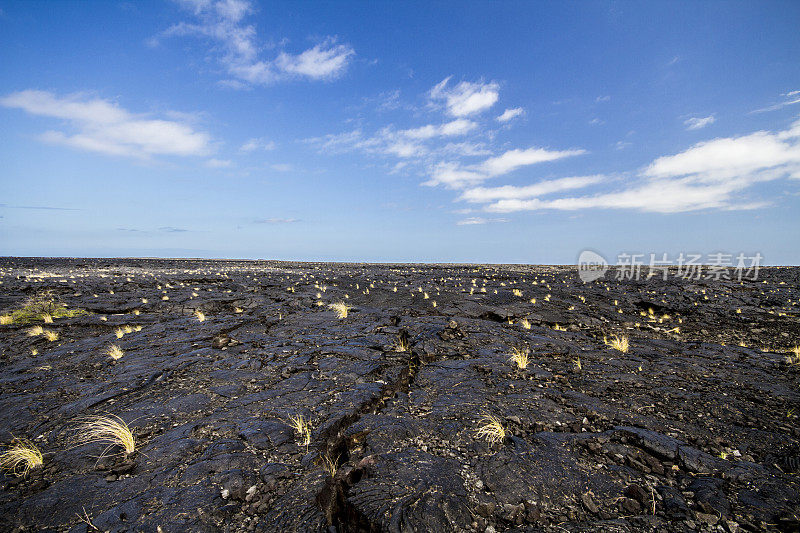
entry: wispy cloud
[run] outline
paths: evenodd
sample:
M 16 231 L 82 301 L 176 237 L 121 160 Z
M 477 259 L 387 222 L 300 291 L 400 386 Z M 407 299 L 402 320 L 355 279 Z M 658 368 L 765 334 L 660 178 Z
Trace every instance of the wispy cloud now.
M 321 151 L 334 153 L 357 150 L 369 153 L 389 155 L 402 158 L 414 158 L 421 157 L 430 153 L 432 149 L 424 143 L 438 138 L 449 138 L 463 136 L 478 128 L 478 124 L 468 119 L 457 119 L 445 123 L 437 124 L 429 124 L 414 128 L 397 130 L 392 126 L 387 126 L 370 136 L 364 136 L 360 129 L 338 134 L 333 134 L 315 138 L 306 139 L 305 142 L 316 145 Z M 478 145 L 460 145 L 448 144 L 446 150 L 456 151 L 460 148 L 466 151 L 470 149 L 479 150 Z
M 713 124 L 716 120 L 714 115 L 703 117 L 691 117 L 684 121 L 684 123 L 687 127 L 686 130 L 696 130 L 701 129 L 709 125 Z
M 487 159 L 480 163 L 465 166 L 454 162 L 441 162 L 433 166 L 430 171 L 430 179 L 422 184 L 429 186 L 441 185 L 454 189 L 475 185 L 488 179 L 509 173 L 523 167 L 545 162 L 552 161 L 585 153 L 584 149 L 561 150 L 549 150 L 542 148 L 533 147 L 526 149 L 517 149 L 509 150 L 500 155 Z
M 800 179 L 800 119 L 788 129 L 776 132 L 760 131 L 745 136 L 722 138 L 701 142 L 677 154 L 660 157 L 635 174 L 637 179 L 621 190 L 585 196 L 542 199 L 538 197 L 524 198 L 517 193 L 526 188 L 505 189 L 505 196 L 490 189 L 463 193 L 466 200 L 471 193 L 476 201 L 490 201 L 484 211 L 502 213 L 548 209 L 571 211 L 590 208 L 629 209 L 648 212 L 675 213 L 707 209 L 752 209 L 766 206 L 767 202 L 749 197 L 748 190 L 757 184 L 780 179 Z
M 523 108 L 519 107 L 517 108 L 513 108 L 507 109 L 500 115 L 496 118 L 497 122 L 506 123 L 524 114 L 525 112 Z
M 456 222 L 456 224 L 460 226 L 467 225 L 483 225 L 489 223 L 504 223 L 509 221 L 505 218 L 495 218 L 473 217 L 468 217 L 470 218 L 463 219 Z
M 141 115 L 136 115 L 107 100 L 82 94 L 76 94 L 60 97 L 50 92 L 35 90 L 24 90 L 0 98 L 0 106 L 22 109 L 31 114 L 65 120 L 72 127 L 70 132 L 50 130 L 43 133 L 38 137 L 44 142 L 63 145 L 82 150 L 146 159 L 156 155 L 197 156 L 211 152 L 211 137 L 206 133 L 197 131 L 191 126 L 181 121 L 146 118 Z
M 184 0 L 180 3 L 193 14 L 194 19 L 189 22 L 181 22 L 172 26 L 149 41 L 154 47 L 166 38 L 176 36 L 202 36 L 214 42 L 215 46 L 212 51 L 218 61 L 233 78 L 223 83 L 231 87 L 245 87 L 253 85 L 268 85 L 283 80 L 295 78 L 314 80 L 326 80 L 333 79 L 343 74 L 355 53 L 351 45 L 338 43 L 334 37 L 327 37 L 314 46 L 295 54 L 283 50 L 269 60 L 261 57 L 263 47 L 259 42 L 255 26 L 244 21 L 256 10 L 249 0 Z
M 4 204 L 0 203 L 0 208 L 20 209 L 27 210 L 43 210 L 66 211 L 80 211 L 84 209 L 63 207 L 51 206 L 38 206 L 16 205 L 12 205 Z
M 432 88 L 429 93 L 429 97 L 432 102 L 443 102 L 448 113 L 455 117 L 463 117 L 481 113 L 492 107 L 499 100 L 499 85 L 495 82 L 462 82 L 449 89 L 448 85 L 452 76 L 443 80 Z
M 206 167 L 215 169 L 232 167 L 233 163 L 231 160 L 222 160 L 214 158 L 207 160 L 204 164 Z
M 773 105 L 751 111 L 750 113 L 760 113 L 773 111 L 778 110 L 784 107 L 800 103 L 800 90 L 794 90 L 788 92 L 781 95 L 784 99 L 784 100 Z
M 267 218 L 263 219 L 257 219 L 253 220 L 253 224 L 263 224 L 271 225 L 290 224 L 299 222 L 299 219 L 293 218 Z
M 251 138 L 240 147 L 240 151 L 248 153 L 250 152 L 262 150 L 265 151 L 270 151 L 275 149 L 277 145 L 274 141 L 263 138 Z
M 604 177 L 600 175 L 588 176 L 569 177 L 543 181 L 527 186 L 505 186 L 486 188 L 488 187 L 478 187 L 466 190 L 458 199 L 473 203 L 482 203 L 507 199 L 523 199 L 536 197 L 563 191 L 582 188 L 603 182 Z

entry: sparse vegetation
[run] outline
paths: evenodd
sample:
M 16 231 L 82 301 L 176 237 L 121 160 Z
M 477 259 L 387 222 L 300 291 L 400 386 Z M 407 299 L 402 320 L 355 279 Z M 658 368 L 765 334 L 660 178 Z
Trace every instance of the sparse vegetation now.
M 136 448 L 135 438 L 132 432 L 126 423 L 120 418 L 114 415 L 107 416 L 92 416 L 88 418 L 80 425 L 77 435 L 77 440 L 79 445 L 94 443 L 104 443 L 108 445 L 101 455 L 101 458 L 109 450 L 115 446 L 121 447 L 126 455 L 133 453 Z
M 621 336 L 614 335 L 609 341 L 605 336 L 604 339 L 604 343 L 608 346 L 623 353 L 627 353 L 629 350 L 629 341 L 628 337 L 623 335 Z
M 507 433 L 501 419 L 491 414 L 485 414 L 479 421 L 479 426 L 476 433 L 477 437 L 485 440 L 491 445 L 493 445 L 504 441 L 506 437 Z
M 338 302 L 327 305 L 329 308 L 333 310 L 339 319 L 347 318 L 349 311 L 353 308 L 342 302 Z
M 332 458 L 327 454 L 322 457 L 322 465 L 324 469 L 329 475 L 331 478 L 335 477 L 338 467 L 339 456 Z
M 106 349 L 105 354 L 112 358 L 112 359 L 117 360 L 123 357 L 124 353 L 120 346 L 116 344 L 112 344 Z
M 520 349 L 517 347 L 513 347 L 511 351 L 512 355 L 509 359 L 509 361 L 514 363 L 519 370 L 526 370 L 529 363 L 529 351 Z
M 12 324 L 28 324 L 39 321 L 46 323 L 52 323 L 53 319 L 64 318 L 71 318 L 87 314 L 87 311 L 80 309 L 67 309 L 63 304 L 56 301 L 51 292 L 46 291 L 35 296 L 28 298 L 20 309 L 13 310 L 10 315 L 5 315 L 9 321 L 2 323 Z
M 294 431 L 298 438 L 302 439 L 301 444 L 307 447 L 311 441 L 311 424 L 301 415 L 289 416 L 289 425 Z
M 26 476 L 31 469 L 39 467 L 43 465 L 43 456 L 38 447 L 29 440 L 15 438 L 7 449 L 0 454 L 0 468 L 17 476 Z

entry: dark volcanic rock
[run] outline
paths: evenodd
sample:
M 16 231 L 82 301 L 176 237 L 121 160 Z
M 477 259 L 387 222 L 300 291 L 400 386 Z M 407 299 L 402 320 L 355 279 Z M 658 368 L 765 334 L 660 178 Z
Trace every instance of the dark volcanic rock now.
M 800 268 L 766 268 L 758 282 L 680 278 L 618 281 L 611 270 L 603 280 L 582 284 L 574 267 L 437 265 L 380 265 L 222 261 L 0 259 L 0 315 L 22 306 L 28 297 L 46 292 L 69 309 L 84 308 L 90 313 L 39 325 L 58 333 L 58 340 L 28 334 L 31 325 L 0 324 L 0 445 L 16 437 L 32 439 L 44 454 L 44 464 L 24 477 L 0 476 L 0 530 L 5 531 L 305 531 L 329 532 L 408 531 L 796 531 L 800 511 L 799 450 L 800 367 L 787 357 L 800 338 Z M 88 415 L 119 415 L 134 431 L 137 451 L 126 456 L 119 447 L 100 442 L 75 446 L 76 430 Z M 490 443 L 478 432 L 491 414 L 506 432 Z M 628 352 L 613 350 L 603 340 L 623 335 L 631 339 Z M 352 309 L 339 320 L 328 305 L 345 301 Z M 509 359 L 515 353 L 529 356 L 523 369 Z M 113 343 L 124 352 L 115 360 L 107 354 Z

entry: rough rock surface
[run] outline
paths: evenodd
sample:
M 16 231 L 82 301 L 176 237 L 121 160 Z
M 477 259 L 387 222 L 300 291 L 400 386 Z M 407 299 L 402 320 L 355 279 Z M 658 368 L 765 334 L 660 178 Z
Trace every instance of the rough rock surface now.
M 602 280 L 584 284 L 571 267 L 519 266 L 386 265 L 173 260 L 0 259 L 0 310 L 14 310 L 30 297 L 48 290 L 67 307 L 91 312 L 44 325 L 60 335 L 55 341 L 27 334 L 30 325 L 0 325 L 0 444 L 19 436 L 33 440 L 45 454 L 44 465 L 24 477 L 0 476 L 0 531 L 320 531 L 797 531 L 800 526 L 800 423 L 800 365 L 787 363 L 787 352 L 800 342 L 800 268 L 763 268 L 758 281 L 654 279 L 616 281 L 613 270 Z M 138 450 L 127 457 L 102 444 L 74 445 L 76 427 L 86 416 L 118 415 L 134 429 Z M 476 435 L 485 413 L 499 417 L 508 433 L 493 445 Z M 299 414 L 312 425 L 309 444 L 288 425 Z M 630 350 L 623 354 L 603 342 L 616 334 L 630 337 Z M 529 367 L 520 371 L 508 360 L 514 348 L 529 352 Z M 342 320 L 327 305 L 341 300 L 353 307 Z M 110 344 L 118 344 L 125 354 L 116 361 L 104 353 Z

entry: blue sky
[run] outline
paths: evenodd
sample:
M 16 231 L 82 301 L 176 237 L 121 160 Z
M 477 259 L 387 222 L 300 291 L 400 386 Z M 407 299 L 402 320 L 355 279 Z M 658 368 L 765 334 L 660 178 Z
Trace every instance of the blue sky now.
M 800 253 L 800 2 L 280 2 L 189 0 L 174 2 L 0 2 L 0 255 L 221 257 L 311 260 L 573 263 L 582 249 L 598 250 L 613 263 L 618 253 L 762 253 L 767 264 L 798 264 Z

